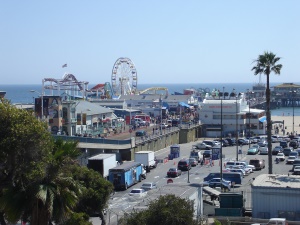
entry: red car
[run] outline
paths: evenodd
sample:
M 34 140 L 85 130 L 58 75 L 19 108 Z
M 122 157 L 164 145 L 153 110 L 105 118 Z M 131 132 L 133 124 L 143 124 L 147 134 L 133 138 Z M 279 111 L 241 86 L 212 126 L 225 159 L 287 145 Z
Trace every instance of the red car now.
M 168 172 L 167 173 L 167 177 L 176 177 L 180 176 L 182 172 L 176 168 L 170 168 Z

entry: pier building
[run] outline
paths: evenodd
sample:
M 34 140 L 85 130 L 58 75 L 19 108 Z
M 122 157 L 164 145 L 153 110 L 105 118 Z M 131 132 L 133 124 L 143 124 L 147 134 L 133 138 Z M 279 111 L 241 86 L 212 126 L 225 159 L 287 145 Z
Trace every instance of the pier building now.
M 221 128 L 223 128 L 223 136 L 230 136 L 235 137 L 237 132 L 240 137 L 241 135 L 250 136 L 264 134 L 266 133 L 265 123 L 266 125 L 265 116 L 265 110 L 250 108 L 247 99 L 246 101 L 245 93 L 223 93 L 207 93 L 201 105 L 199 116 L 202 126 L 203 124 L 202 131 L 204 136 L 211 137 L 221 137 Z

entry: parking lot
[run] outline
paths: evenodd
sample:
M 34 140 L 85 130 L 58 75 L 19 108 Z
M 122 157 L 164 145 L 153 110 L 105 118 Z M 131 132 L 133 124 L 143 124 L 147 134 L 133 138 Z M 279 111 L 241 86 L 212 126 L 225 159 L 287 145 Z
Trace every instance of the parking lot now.
M 110 220 L 110 224 L 116 224 L 117 218 L 121 217 L 126 211 L 130 212 L 134 208 L 144 207 L 148 201 L 152 200 L 151 196 L 155 197 L 159 193 L 161 194 L 168 184 L 167 183 L 169 179 L 167 176 L 167 171 L 171 168 L 176 168 L 180 159 L 189 157 L 192 146 L 202 141 L 204 139 L 180 145 L 180 157 L 170 160 L 166 160 L 171 149 L 168 147 L 154 153 L 157 159 L 165 159 L 160 162 L 157 167 L 147 174 L 147 179 L 141 182 L 136 184 L 125 191 L 119 191 L 114 194 L 109 202 L 109 206 L 107 214 L 108 220 Z M 211 172 L 220 172 L 221 168 L 224 169 L 224 163 L 231 160 L 235 160 L 237 151 L 236 146 L 231 146 L 227 147 L 223 147 L 222 152 L 224 157 L 221 165 L 220 160 L 214 160 L 210 166 L 210 163 L 202 166 L 199 164 L 188 171 L 182 171 L 181 175 L 172 179 L 173 183 L 177 184 L 191 183 L 189 184 L 198 183 L 196 184 L 202 183 L 204 178 Z M 265 160 L 265 168 L 245 176 L 242 180 L 242 185 L 234 185 L 236 186 L 229 191 L 234 192 L 238 192 L 243 191 L 245 199 L 245 208 L 251 208 L 251 184 L 254 178 L 260 174 L 268 173 L 268 155 L 247 155 L 248 145 L 244 145 L 243 147 L 238 147 L 238 150 L 241 150 L 241 154 L 238 154 L 238 159 L 248 161 L 256 158 Z M 155 182 L 157 186 L 157 189 L 149 191 L 146 198 L 142 199 L 138 199 L 130 198 L 128 194 L 133 188 L 140 188 L 144 182 Z M 275 163 L 275 155 L 272 156 L 273 168 L 273 174 L 291 174 L 292 165 L 287 165 L 285 162 Z M 279 144 L 277 143 L 273 143 L 273 148 Z M 180 196 L 180 191 L 184 192 L 184 188 L 183 190 L 178 190 Z

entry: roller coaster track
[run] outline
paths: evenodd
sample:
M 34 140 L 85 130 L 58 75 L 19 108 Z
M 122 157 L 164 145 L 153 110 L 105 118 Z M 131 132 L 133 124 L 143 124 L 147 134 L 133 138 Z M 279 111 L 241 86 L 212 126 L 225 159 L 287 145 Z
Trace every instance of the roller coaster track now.
M 156 93 L 156 91 L 165 91 L 165 95 L 168 95 L 168 88 L 164 87 L 151 87 L 149 88 L 148 88 L 139 92 L 139 94 L 143 94 L 149 92 L 154 91 L 155 95 Z

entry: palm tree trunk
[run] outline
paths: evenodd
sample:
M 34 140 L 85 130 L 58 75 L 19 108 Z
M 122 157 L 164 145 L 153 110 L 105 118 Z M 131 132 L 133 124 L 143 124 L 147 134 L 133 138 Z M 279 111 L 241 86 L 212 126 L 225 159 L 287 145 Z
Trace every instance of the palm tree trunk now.
M 267 75 L 267 79 L 266 96 L 266 108 L 267 126 L 267 132 L 268 150 L 268 170 L 269 174 L 272 174 L 272 150 L 271 133 L 272 126 L 271 122 L 270 105 L 270 95 L 269 78 L 269 74 L 270 76 L 269 72 Z
M 48 225 L 49 221 L 49 211 L 48 211 L 46 206 L 43 203 L 39 202 L 33 207 L 32 214 L 30 222 L 31 225 Z
M 2 225 L 6 225 L 6 222 L 4 218 L 4 213 L 2 212 L 0 212 L 0 224 Z

